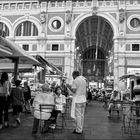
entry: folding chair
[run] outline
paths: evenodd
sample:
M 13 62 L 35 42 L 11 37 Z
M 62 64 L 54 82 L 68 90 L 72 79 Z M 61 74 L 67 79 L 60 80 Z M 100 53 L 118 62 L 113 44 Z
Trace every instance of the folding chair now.
M 130 136 L 135 135 L 140 135 L 140 106 L 135 106 L 137 105 L 130 104 L 130 105 L 124 108 L 125 109 L 123 115 L 124 113 L 123 118 L 123 122 L 122 129 L 125 134 L 130 134 Z
M 131 109 L 130 112 L 131 110 L 131 115 L 129 119 L 129 124 L 130 134 L 133 135 L 140 135 L 140 106 L 132 105 L 130 109 Z
M 60 120 L 61 119 L 60 123 L 61 122 L 61 124 L 60 125 L 58 125 L 58 123 L 57 123 L 57 126 L 60 126 L 62 131 L 65 128 L 65 126 L 68 126 L 66 125 L 66 112 L 61 112 L 61 110 L 58 115 L 60 116 L 59 116 L 57 121 L 58 122 L 58 120 Z
M 39 105 L 40 115 L 40 131 L 42 134 L 43 130 L 44 126 L 43 128 L 45 119 L 41 117 L 43 116 L 43 113 L 48 113 L 49 117 L 46 121 L 48 121 L 54 118 L 51 118 L 51 114 L 53 109 L 54 109 L 55 105 L 51 104 L 41 104 Z M 54 129 L 56 128 L 52 127 L 49 127 L 50 130 L 51 128 L 53 135 L 54 138 Z

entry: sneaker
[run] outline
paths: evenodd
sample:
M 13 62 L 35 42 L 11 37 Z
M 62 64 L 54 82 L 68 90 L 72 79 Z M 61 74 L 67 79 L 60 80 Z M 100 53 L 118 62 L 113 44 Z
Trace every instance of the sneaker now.
M 111 118 L 111 115 L 109 114 L 106 116 L 109 118 Z
M 0 130 L 1 130 L 3 126 L 2 125 L 1 123 L 0 125 Z
M 4 127 L 6 128 L 10 127 L 9 126 L 8 122 L 4 122 Z
M 49 127 L 49 128 L 54 129 L 56 128 L 56 124 L 51 124 Z
M 82 132 L 78 132 L 74 129 L 75 130 L 71 133 L 78 134 L 83 134 L 83 130 Z
M 16 120 L 16 123 L 20 125 L 21 123 L 20 119 L 18 117 Z

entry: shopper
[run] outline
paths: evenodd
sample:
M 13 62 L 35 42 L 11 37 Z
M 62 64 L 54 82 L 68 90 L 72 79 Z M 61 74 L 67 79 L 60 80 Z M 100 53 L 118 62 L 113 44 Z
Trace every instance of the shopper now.
M 25 102 L 25 113 L 31 113 L 31 106 L 30 102 L 31 98 L 31 91 L 27 81 L 25 81 L 24 84 L 23 90 Z
M 1 76 L 0 83 L 0 129 L 4 128 L 2 127 L 7 127 L 9 126 L 8 122 L 9 120 L 8 116 L 9 102 L 9 98 L 11 86 L 9 81 L 8 78 L 8 74 L 5 72 L 3 72 Z M 4 126 L 3 124 L 3 120 L 2 122 L 3 118 L 3 111 L 4 113 Z
M 15 83 L 16 87 L 12 89 L 11 94 L 11 99 L 13 110 L 13 114 L 14 124 L 15 122 L 14 126 L 20 125 L 21 123 L 20 117 L 23 110 L 24 100 L 24 96 L 23 91 L 21 85 L 21 81 L 20 80 L 16 80 Z

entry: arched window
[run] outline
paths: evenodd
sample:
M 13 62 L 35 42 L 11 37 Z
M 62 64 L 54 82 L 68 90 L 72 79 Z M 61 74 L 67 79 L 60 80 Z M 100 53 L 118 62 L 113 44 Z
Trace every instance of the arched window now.
M 1 22 L 0 23 L 0 36 L 5 36 L 3 37 L 8 36 L 9 36 L 9 30 L 6 24 Z
M 15 32 L 16 36 L 38 36 L 38 30 L 34 23 L 33 23 L 29 21 L 24 21 L 26 22 L 21 22 L 23 23 L 19 24 L 16 30 L 16 34 Z

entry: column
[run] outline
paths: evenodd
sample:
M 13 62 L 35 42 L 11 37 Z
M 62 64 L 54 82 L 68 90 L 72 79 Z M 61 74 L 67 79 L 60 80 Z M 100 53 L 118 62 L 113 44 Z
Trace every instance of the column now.
M 119 90 L 124 90 L 125 88 L 125 83 L 124 81 L 120 81 L 119 78 L 120 77 L 124 74 L 125 74 L 126 68 L 126 61 L 125 57 L 120 56 L 120 52 L 119 47 L 121 46 L 122 48 L 120 40 L 117 38 L 118 39 L 114 39 L 114 54 L 113 58 L 114 62 L 114 89 Z
M 75 45 L 75 39 L 69 38 L 68 37 L 65 41 L 66 45 L 65 43 L 66 50 L 65 48 L 66 51 L 65 52 L 66 56 L 65 54 L 65 73 L 67 73 L 67 74 L 68 80 L 67 78 L 68 82 L 70 82 L 71 83 L 73 79 L 72 78 L 72 73 L 74 69 L 74 57 L 75 49 L 74 51 Z
M 118 81 L 119 83 L 118 74 L 118 56 L 119 48 L 119 44 L 117 39 L 114 39 L 114 59 L 113 57 L 114 65 L 114 73 L 113 71 L 114 75 L 114 89 L 117 89 L 118 91 Z

